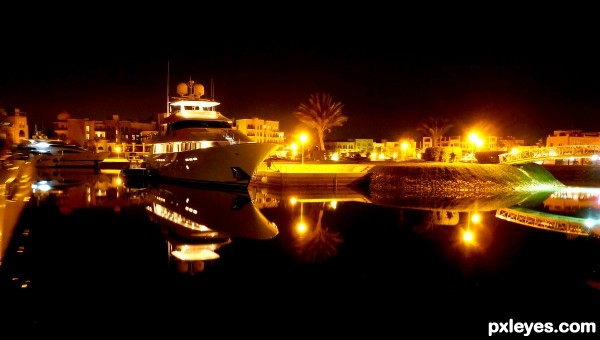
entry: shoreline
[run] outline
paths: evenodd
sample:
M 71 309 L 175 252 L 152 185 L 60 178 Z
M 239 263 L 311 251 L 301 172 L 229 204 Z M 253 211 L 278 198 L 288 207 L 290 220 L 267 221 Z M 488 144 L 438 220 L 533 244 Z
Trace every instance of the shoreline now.
M 566 186 L 543 166 L 536 164 L 515 165 L 495 164 L 426 162 L 404 162 L 400 163 L 352 163 L 348 164 L 310 163 L 306 164 L 288 163 L 275 163 L 269 168 L 262 164 L 251 183 L 273 186 L 324 187 L 341 186 L 346 185 L 360 188 L 362 191 L 394 193 L 401 192 L 416 193 L 420 195 L 441 194 L 457 197 L 463 194 L 474 194 L 487 195 L 506 192 L 539 190 L 544 187 L 549 189 Z

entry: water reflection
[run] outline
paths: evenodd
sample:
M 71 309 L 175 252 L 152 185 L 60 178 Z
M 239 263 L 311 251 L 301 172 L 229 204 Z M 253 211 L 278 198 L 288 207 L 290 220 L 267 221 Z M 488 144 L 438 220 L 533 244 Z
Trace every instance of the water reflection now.
M 600 235 L 600 207 L 598 203 L 600 189 L 580 187 L 568 187 L 563 189 L 547 193 L 544 199 L 540 202 L 536 200 L 530 201 L 523 201 L 516 205 L 497 209 L 496 217 L 516 223 L 536 228 L 565 233 L 569 235 L 592 236 L 596 237 Z
M 214 314 L 261 319 L 265 316 L 255 315 L 254 306 L 263 306 L 274 312 L 269 317 L 285 323 L 305 315 L 326 318 L 334 314 L 354 325 L 374 325 L 391 317 L 404 328 L 417 319 L 438 322 L 453 317 L 457 305 L 469 307 L 467 313 L 484 326 L 492 319 L 515 317 L 514 313 L 539 318 L 545 310 L 555 316 L 583 316 L 585 308 L 600 302 L 597 280 L 600 254 L 596 225 L 586 226 L 588 233 L 572 234 L 568 229 L 541 227 L 543 221 L 597 218 L 600 210 L 596 193 L 573 188 L 557 191 L 477 198 L 373 197 L 346 187 L 333 189 L 277 188 L 251 185 L 247 192 L 207 190 L 203 188 L 164 183 L 138 187 L 124 185 L 118 174 L 74 169 L 46 170 L 15 175 L 3 198 L 1 287 L 7 296 L 20 296 L 11 316 L 28 326 L 50 324 L 57 305 L 64 306 L 70 318 L 100 309 L 126 306 L 138 313 L 143 308 L 130 302 L 132 296 L 159 306 L 147 310 L 162 317 L 181 301 L 197 306 L 210 306 L 210 311 L 202 311 L 202 317 Z M 510 221 L 497 216 L 505 208 L 533 215 L 537 225 L 522 224 L 530 218 Z M 413 311 L 414 318 L 401 317 L 380 306 L 383 300 L 388 305 Z M 112 328 L 106 319 L 98 318 L 94 326 Z M 7 206 L 19 202 L 19 213 Z M 556 303 L 570 308 L 551 309 Z M 419 308 L 427 308 L 426 313 L 418 314 Z M 97 292 L 110 292 L 109 298 Z M 179 313 L 167 313 L 179 319 Z
M 252 203 L 248 192 L 208 190 L 191 186 L 185 186 L 173 184 L 162 183 L 149 187 L 142 196 L 150 202 L 146 208 L 149 213 L 150 219 L 160 224 L 169 246 L 169 251 L 172 257 L 176 259 L 179 270 L 193 274 L 204 270 L 204 262 L 217 259 L 221 256 L 216 251 L 221 247 L 230 243 L 232 238 L 270 239 L 278 234 L 277 226 L 265 218 L 257 207 Z
M 3 259 L 13 235 L 14 230 L 23 209 L 25 205 L 29 202 L 31 194 L 31 183 L 36 175 L 34 165 L 27 160 L 14 160 L 11 158 L 2 158 L 0 161 L 0 266 L 2 265 Z

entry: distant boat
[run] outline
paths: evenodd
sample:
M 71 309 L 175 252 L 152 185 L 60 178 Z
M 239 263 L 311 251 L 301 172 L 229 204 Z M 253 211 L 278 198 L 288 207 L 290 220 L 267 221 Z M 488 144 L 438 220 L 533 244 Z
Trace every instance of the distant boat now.
M 177 86 L 178 97 L 173 97 L 170 103 L 170 111 L 160 123 L 160 133 L 149 140 L 152 148 L 146 162 L 151 173 L 159 178 L 185 182 L 203 183 L 209 185 L 242 187 L 247 188 L 254 173 L 259 165 L 277 148 L 277 144 L 253 142 L 245 133 L 233 128 L 230 120 L 214 109 L 220 103 L 202 98 L 204 91 L 204 86 L 191 82 L 181 83 Z
M 45 142 L 47 141 L 38 141 L 27 146 L 31 155 L 34 155 L 36 159 L 35 161 L 36 167 L 91 167 L 98 168 L 102 161 L 109 156 L 110 152 L 96 152 L 85 149 L 75 145 L 71 145 L 63 142 L 55 141 Z

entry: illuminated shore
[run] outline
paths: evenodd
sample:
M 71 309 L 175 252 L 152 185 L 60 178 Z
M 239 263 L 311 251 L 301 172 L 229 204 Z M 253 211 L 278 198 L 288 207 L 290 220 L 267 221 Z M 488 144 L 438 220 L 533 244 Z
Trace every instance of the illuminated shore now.
M 306 164 L 290 163 L 273 163 L 270 168 L 263 164 L 258 170 L 253 182 L 267 185 L 284 186 L 326 187 L 352 185 L 380 194 L 401 192 L 422 195 L 450 196 L 455 197 L 466 194 L 470 196 L 475 193 L 483 195 L 517 191 L 525 191 L 563 187 L 564 185 L 542 166 L 535 164 L 530 164 L 517 166 L 513 165 L 457 163 L 423 162 L 383 163 L 371 162 L 342 164 L 333 163 L 310 163 Z

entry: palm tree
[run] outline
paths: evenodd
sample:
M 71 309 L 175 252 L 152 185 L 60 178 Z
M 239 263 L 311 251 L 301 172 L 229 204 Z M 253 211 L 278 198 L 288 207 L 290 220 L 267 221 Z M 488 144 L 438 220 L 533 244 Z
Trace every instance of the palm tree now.
M 438 146 L 441 140 L 444 136 L 453 126 L 447 118 L 429 117 L 418 125 L 417 130 L 432 138 L 433 147 Z
M 344 125 L 342 124 L 348 120 L 348 117 L 343 115 L 342 112 L 343 105 L 339 102 L 334 102 L 330 94 L 324 93 L 310 94 L 308 104 L 303 103 L 299 105 L 296 112 L 294 112 L 294 116 L 303 123 L 316 130 L 321 152 L 325 150 L 324 141 L 325 132 L 331 132 L 331 128 Z

